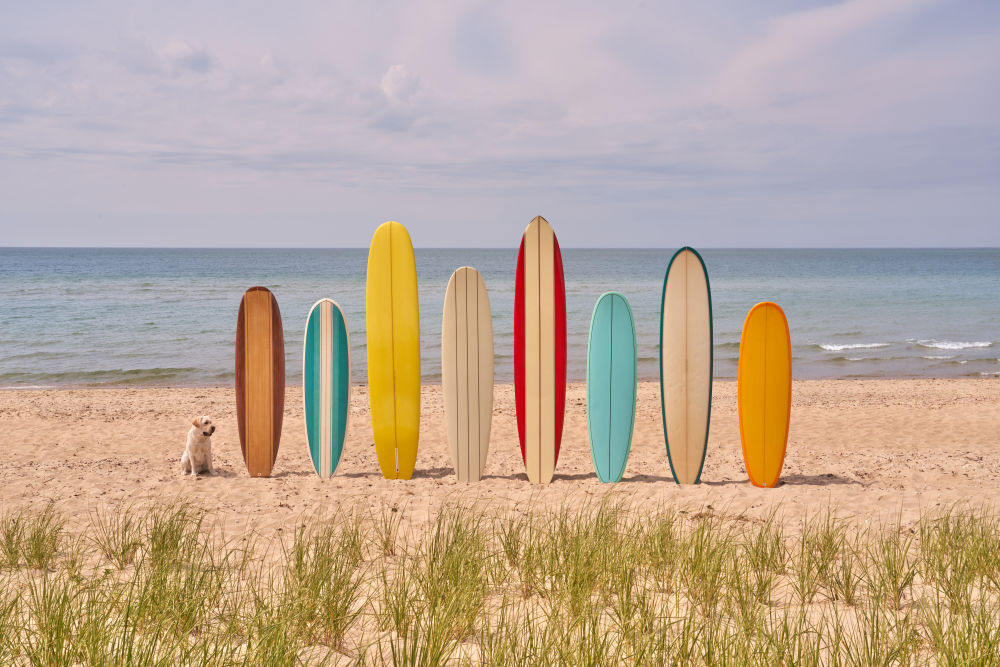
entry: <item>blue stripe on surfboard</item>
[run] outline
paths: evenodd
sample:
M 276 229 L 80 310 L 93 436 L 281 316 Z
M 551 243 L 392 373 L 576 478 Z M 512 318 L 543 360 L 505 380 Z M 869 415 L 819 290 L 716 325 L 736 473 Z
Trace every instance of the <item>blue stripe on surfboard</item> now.
M 616 482 L 621 479 L 629 456 L 634 421 L 637 372 L 636 342 L 633 317 L 627 300 L 620 293 L 608 292 L 598 300 L 592 317 L 588 350 L 587 383 L 587 409 L 592 458 L 598 477 L 604 482 Z
M 321 349 L 322 303 L 317 303 L 309 313 L 306 328 L 303 373 L 303 385 L 305 396 L 305 414 L 308 444 L 311 458 L 315 469 L 318 475 L 322 476 L 320 469 L 320 411 L 319 406 L 322 376 L 321 361 Z
M 332 305 L 330 330 L 331 334 L 331 351 L 330 358 L 332 367 L 331 409 L 332 472 L 336 470 L 342 454 L 348 419 L 350 380 L 349 348 L 346 324 L 341 311 L 336 305 Z

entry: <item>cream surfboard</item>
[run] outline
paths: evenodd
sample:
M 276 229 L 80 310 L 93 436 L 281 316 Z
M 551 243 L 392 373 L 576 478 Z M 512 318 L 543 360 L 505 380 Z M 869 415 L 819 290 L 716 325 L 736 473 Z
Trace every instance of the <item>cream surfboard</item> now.
M 566 308 L 563 269 L 559 244 L 550 224 L 540 216 L 533 219 L 524 232 L 518 256 L 515 283 L 515 394 L 518 429 L 522 455 L 529 481 L 536 483 L 550 483 L 558 460 L 563 427 L 566 386 Z
M 330 299 L 321 299 L 314 304 L 307 317 L 303 347 L 303 394 L 306 435 L 310 456 L 317 474 L 324 479 L 333 475 L 341 458 L 349 421 L 350 387 L 350 341 L 345 316 L 339 305 Z
M 463 266 L 455 271 L 448 282 L 444 304 L 442 324 L 442 380 L 448 440 L 458 481 L 466 482 L 480 481 L 484 470 L 488 451 L 493 406 L 494 354 L 491 311 L 485 284 L 477 269 Z
M 699 483 L 706 454 L 710 420 L 713 364 L 713 332 L 710 287 L 704 262 L 696 250 L 686 247 L 674 254 L 665 274 L 661 310 L 660 369 L 663 426 L 669 463 L 674 480 L 681 485 Z
M 762 302 L 754 306 L 746 317 L 741 336 L 738 367 L 738 410 L 741 440 L 746 470 L 751 481 L 756 487 L 776 487 L 783 466 L 789 429 L 791 396 L 792 361 L 789 328 L 784 312 L 776 303 Z
M 414 470 L 418 445 L 420 406 L 420 348 L 417 279 L 412 244 L 405 228 L 399 222 L 386 222 L 379 226 L 372 239 L 367 265 L 366 310 L 369 395 L 375 449 L 382 474 L 387 479 L 411 479 Z

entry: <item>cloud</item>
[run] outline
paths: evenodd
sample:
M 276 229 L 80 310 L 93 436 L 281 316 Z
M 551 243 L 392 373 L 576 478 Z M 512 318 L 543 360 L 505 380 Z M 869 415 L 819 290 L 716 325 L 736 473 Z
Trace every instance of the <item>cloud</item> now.
M 420 87 L 419 77 L 407 69 L 404 65 L 398 64 L 389 67 L 381 78 L 380 87 L 386 98 L 392 103 L 403 105 L 409 104 L 417 93 Z
M 210 52 L 202 46 L 194 45 L 184 40 L 171 40 L 156 52 L 165 71 L 171 74 L 176 75 L 191 72 L 198 74 L 204 74 L 209 72 L 215 67 L 216 61 Z
M 708 89 L 715 102 L 736 106 L 794 102 L 798 99 L 807 99 L 813 93 L 820 92 L 831 83 L 827 75 L 830 69 L 857 62 L 857 44 L 850 39 L 920 11 L 941 0 L 849 0 L 825 6 L 797 11 L 771 19 L 765 23 L 763 35 L 732 55 L 726 67 L 716 77 Z
M 461 243 L 451 226 L 433 227 L 443 208 L 491 226 L 480 242 L 496 242 L 505 217 L 523 209 L 581 222 L 592 236 L 565 235 L 567 245 L 612 243 L 659 221 L 688 220 L 716 243 L 739 243 L 728 235 L 737 220 L 773 218 L 818 229 L 840 215 L 878 225 L 882 214 L 909 221 L 908 231 L 958 201 L 969 220 L 978 207 L 984 219 L 996 212 L 998 196 L 986 186 L 1000 171 L 997 137 L 1000 132 L 1000 12 L 991 5 L 956 12 L 934 0 L 846 0 L 804 10 L 799 2 L 674 5 L 646 2 L 609 11 L 600 3 L 441 3 L 430 8 L 406 3 L 336 5 L 305 0 L 300 13 L 259 6 L 234 23 L 228 13 L 185 0 L 166 6 L 112 1 L 99 20 L 80 8 L 45 9 L 26 4 L 14 21 L 0 25 L 0 226 L 12 224 L 12 214 L 46 207 L 101 233 L 130 233 L 102 220 L 139 218 L 156 208 L 174 209 L 168 192 L 187 205 L 184 215 L 236 220 L 262 200 L 276 216 L 293 203 L 302 218 L 421 216 L 430 221 L 420 243 Z M 130 195 L 104 184 L 128 182 Z

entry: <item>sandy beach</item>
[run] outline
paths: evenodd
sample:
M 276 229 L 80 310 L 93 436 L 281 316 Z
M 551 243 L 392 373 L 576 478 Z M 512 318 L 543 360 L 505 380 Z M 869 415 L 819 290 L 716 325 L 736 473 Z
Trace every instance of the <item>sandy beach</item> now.
M 475 485 L 456 482 L 447 446 L 440 386 L 423 388 L 421 434 L 416 473 L 411 481 L 389 481 L 380 477 L 373 448 L 365 386 L 353 388 L 351 422 L 344 458 L 334 478 L 323 482 L 314 473 L 306 449 L 300 387 L 289 387 L 280 450 L 272 479 L 248 479 L 240 453 L 232 388 L 176 388 L 16 390 L 0 391 L 0 424 L 6 456 L 0 467 L 3 506 L 13 508 L 54 500 L 73 525 L 83 526 L 93 510 L 135 503 L 141 506 L 179 497 L 211 511 L 230 533 L 251 527 L 270 535 L 298 516 L 347 506 L 400 508 L 405 522 L 417 527 L 431 520 L 442 503 L 455 502 L 547 509 L 616 493 L 636 506 L 712 507 L 716 513 L 762 515 L 778 507 L 786 519 L 795 520 L 833 508 L 846 518 L 915 521 L 920 513 L 955 504 L 1000 505 L 1000 381 L 985 380 L 889 380 L 795 381 L 790 436 L 781 486 L 772 490 L 752 488 L 745 475 L 739 443 L 735 382 L 715 384 L 710 442 L 701 485 L 679 488 L 671 479 L 662 437 L 658 384 L 642 383 L 631 455 L 621 484 L 601 484 L 593 471 L 587 436 L 584 385 L 572 384 L 568 391 L 565 435 L 553 483 L 545 488 L 528 483 L 519 454 L 512 385 L 497 385 L 490 452 L 485 479 Z M 182 475 L 177 465 L 191 417 L 210 414 L 219 428 L 213 439 L 218 476 L 194 478 Z

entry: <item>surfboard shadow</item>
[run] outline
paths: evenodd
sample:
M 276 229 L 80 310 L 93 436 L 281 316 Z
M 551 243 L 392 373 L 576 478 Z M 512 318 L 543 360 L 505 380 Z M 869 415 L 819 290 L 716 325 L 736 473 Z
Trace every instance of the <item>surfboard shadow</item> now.
M 777 487 L 787 485 L 813 485 L 817 486 L 838 485 L 860 485 L 861 481 L 829 473 L 817 475 L 808 475 L 796 474 L 782 475 L 779 479 Z M 707 486 L 721 486 L 740 485 L 753 486 L 748 478 L 740 479 L 710 480 L 701 479 L 700 484 Z M 667 479 L 672 481 L 672 477 Z
M 456 475 L 454 469 L 450 467 L 435 467 L 437 468 L 419 469 L 415 469 L 412 477 L 413 479 L 424 478 L 438 479 Z
M 371 478 L 382 478 L 381 471 L 375 470 L 373 471 L 367 471 L 344 473 L 337 473 L 335 477 L 340 477 L 356 479 Z
M 305 477 L 316 476 L 316 473 L 312 471 L 307 472 L 301 471 L 283 471 L 271 474 L 270 478 L 298 477 Z
M 831 473 L 823 473 L 825 474 L 814 475 L 792 474 L 782 476 L 779 480 L 778 487 L 783 484 L 796 485 L 814 485 L 818 486 L 837 485 L 862 485 L 859 480 L 841 476 Z
M 523 481 L 525 482 L 529 481 L 526 473 L 522 472 L 520 473 L 515 473 L 507 475 L 493 474 L 484 474 L 481 478 L 481 480 L 494 479 L 502 480 Z
M 553 477 L 552 481 L 578 481 L 591 479 L 598 480 L 597 476 L 595 472 L 590 472 L 586 473 L 566 474 L 555 473 Z
M 634 482 L 647 483 L 660 483 L 665 482 L 677 485 L 673 477 L 671 476 L 663 476 L 647 474 L 636 474 L 630 477 L 623 477 L 620 483 L 630 483 Z

